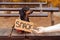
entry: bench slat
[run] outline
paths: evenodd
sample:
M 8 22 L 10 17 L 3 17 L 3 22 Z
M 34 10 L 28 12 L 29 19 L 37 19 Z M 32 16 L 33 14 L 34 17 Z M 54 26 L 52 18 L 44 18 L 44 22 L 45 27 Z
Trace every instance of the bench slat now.
M 43 9 L 39 8 L 30 8 L 31 10 L 38 11 L 43 10 L 41 11 L 49 12 L 53 11 L 54 12 L 59 11 L 59 8 L 51 8 L 47 7 L 49 8 L 41 8 Z M 0 11 L 18 11 L 22 9 L 23 8 L 0 8 Z
M 47 14 L 42 14 L 36 13 L 32 13 L 32 14 L 28 16 L 33 17 L 47 17 L 49 15 Z M 18 17 L 20 15 L 18 14 L 0 14 L 0 17 Z
M 11 5 L 15 5 L 26 4 L 47 4 L 47 3 L 35 2 L 0 2 L 0 5 L 8 5 L 6 4 Z

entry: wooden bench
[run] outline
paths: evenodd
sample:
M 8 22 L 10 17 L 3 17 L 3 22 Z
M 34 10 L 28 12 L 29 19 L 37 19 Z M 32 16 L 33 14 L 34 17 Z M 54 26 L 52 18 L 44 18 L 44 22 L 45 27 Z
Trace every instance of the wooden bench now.
M 0 5 L 5 5 L 5 6 L 9 5 L 14 5 L 18 7 L 17 5 L 19 5 L 19 7 L 29 6 L 30 7 L 37 7 L 44 6 L 48 3 L 40 2 L 0 2 Z M 14 7 L 15 6 L 13 6 L 13 7 Z
M 20 39 L 22 40 L 26 39 L 31 40 L 35 39 L 38 40 L 36 39 L 43 40 L 41 39 L 48 40 L 56 40 L 54 39 L 58 40 L 59 39 L 60 40 L 60 39 L 59 35 L 60 37 L 60 32 L 53 33 L 49 33 L 39 34 L 20 34 L 15 31 L 16 30 L 13 31 L 11 36 L 9 36 L 11 31 L 11 28 L 3 28 L 1 29 L 0 27 L 0 40 L 20 40 Z
M 53 12 L 59 12 L 59 8 L 56 8 L 50 7 L 48 8 L 42 8 L 42 11 L 45 12 L 51 12 L 51 25 L 55 24 L 54 23 L 53 16 Z M 0 8 L 0 11 L 20 11 L 21 8 Z M 36 11 L 41 11 L 41 8 L 30 8 L 31 10 Z M 46 15 L 41 15 L 44 16 Z M 40 14 L 39 16 L 41 16 Z M 8 14 L 7 13 L 7 15 L 8 15 Z

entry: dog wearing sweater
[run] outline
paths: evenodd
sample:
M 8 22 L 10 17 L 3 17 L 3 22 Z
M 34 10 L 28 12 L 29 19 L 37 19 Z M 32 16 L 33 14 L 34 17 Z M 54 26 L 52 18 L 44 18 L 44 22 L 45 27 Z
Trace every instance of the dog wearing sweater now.
M 60 32 L 60 24 L 56 24 L 56 25 L 45 27 L 38 27 L 35 29 L 33 29 L 33 32 L 38 33 L 44 33 L 55 32 Z

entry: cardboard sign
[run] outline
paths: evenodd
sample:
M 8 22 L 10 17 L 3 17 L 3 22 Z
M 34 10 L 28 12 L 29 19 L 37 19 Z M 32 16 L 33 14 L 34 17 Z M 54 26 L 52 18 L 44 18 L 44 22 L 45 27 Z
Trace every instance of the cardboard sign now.
M 15 29 L 20 30 L 27 31 L 28 32 L 32 32 L 31 28 L 32 30 L 34 26 L 35 25 L 31 22 L 23 21 L 19 19 L 16 19 L 15 24 Z

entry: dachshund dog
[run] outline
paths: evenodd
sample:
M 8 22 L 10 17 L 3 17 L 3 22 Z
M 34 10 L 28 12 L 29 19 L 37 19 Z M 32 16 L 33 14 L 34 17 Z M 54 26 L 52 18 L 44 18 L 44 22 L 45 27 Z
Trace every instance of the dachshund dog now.
M 28 7 L 24 7 L 19 11 L 20 17 L 20 19 L 26 21 L 30 22 L 29 21 L 29 13 L 30 15 L 33 11 L 29 9 L 31 8 Z
M 31 8 L 28 7 L 24 7 L 19 11 L 20 19 L 24 21 L 31 22 L 29 20 L 29 16 L 33 11 L 29 9 Z M 20 30 L 16 30 L 19 32 L 24 33 L 29 33 L 21 30 Z

